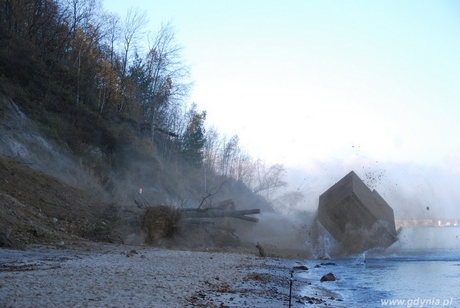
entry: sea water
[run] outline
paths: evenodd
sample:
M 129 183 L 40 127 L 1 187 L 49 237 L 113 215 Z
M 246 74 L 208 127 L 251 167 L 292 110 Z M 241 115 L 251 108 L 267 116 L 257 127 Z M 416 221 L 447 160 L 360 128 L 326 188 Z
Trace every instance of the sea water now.
M 438 228 L 413 228 L 403 229 L 399 236 L 399 241 L 385 250 L 377 249 L 353 256 L 326 260 L 304 260 L 305 266 L 310 267 L 308 271 L 294 273 L 298 277 L 312 284 L 301 287 L 301 296 L 317 297 L 317 294 L 327 294 L 335 299 L 331 304 L 338 307 L 460 307 L 460 227 L 442 227 Z M 330 272 L 338 279 L 333 282 L 320 282 L 321 276 Z M 334 263 L 316 268 L 319 263 Z

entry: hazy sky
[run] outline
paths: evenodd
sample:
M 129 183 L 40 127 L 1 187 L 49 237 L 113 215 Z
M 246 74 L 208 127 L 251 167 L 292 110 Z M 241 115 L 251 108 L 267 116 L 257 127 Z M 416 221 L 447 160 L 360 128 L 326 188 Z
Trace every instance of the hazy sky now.
M 290 0 L 212 1 L 146 1 L 104 0 L 105 9 L 123 16 L 131 6 L 147 10 L 150 21 L 149 30 L 156 31 L 162 22 L 172 21 L 178 41 L 184 48 L 183 53 L 184 61 L 190 65 L 194 84 L 191 100 L 208 113 L 207 122 L 229 136 L 237 134 L 244 149 L 254 157 L 258 157 L 270 163 L 282 163 L 288 167 L 318 168 L 321 163 L 328 160 L 346 162 L 358 165 L 360 161 L 384 164 L 410 164 L 442 169 L 457 180 L 460 176 L 460 1 L 299 1 Z
M 460 149 L 460 1 L 185 1 L 137 1 L 105 0 L 105 8 L 122 16 L 132 6 L 146 10 L 150 20 L 149 30 L 156 31 L 162 22 L 171 21 L 183 50 L 184 61 L 190 64 L 195 85 L 190 99 L 208 113 L 208 124 L 215 124 L 221 132 L 229 135 L 238 134 L 245 149 L 256 157 L 291 165 L 325 157 L 342 157 L 357 154 L 381 160 L 419 162 L 429 164 L 451 164 L 459 169 Z

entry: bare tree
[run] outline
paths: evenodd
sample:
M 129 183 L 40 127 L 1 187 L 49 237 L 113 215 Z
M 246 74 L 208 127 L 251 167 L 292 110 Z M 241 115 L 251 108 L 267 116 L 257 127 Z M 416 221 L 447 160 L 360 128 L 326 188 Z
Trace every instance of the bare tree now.
M 120 20 L 118 16 L 113 14 L 106 14 L 105 17 L 104 17 L 107 23 L 107 34 L 105 37 L 106 46 L 108 47 L 109 55 L 109 61 L 112 66 L 114 66 L 115 55 L 116 53 L 115 46 L 117 41 L 119 41 L 121 34 L 122 29 Z
M 153 133 L 155 129 L 165 125 L 166 115 L 173 109 L 180 105 L 184 98 L 188 95 L 191 84 L 188 80 L 189 74 L 189 69 L 184 63 L 181 57 L 181 52 L 182 48 L 176 43 L 174 31 L 170 23 L 162 25 L 156 35 L 150 38 L 149 43 L 149 51 L 145 63 L 145 74 L 148 79 L 148 84 L 146 91 L 145 99 L 142 103 L 144 121 L 150 124 L 153 138 Z
M 93 74 L 89 74 L 95 77 L 94 70 L 95 59 L 99 56 L 95 53 L 99 48 L 102 33 L 104 33 L 102 27 L 105 25 L 105 21 L 98 15 L 101 11 L 102 7 L 100 2 L 97 0 L 65 0 L 65 10 L 69 13 L 68 15 L 69 19 L 68 24 L 70 40 L 72 48 L 72 58 L 75 62 L 76 76 L 77 80 L 76 87 L 76 101 L 77 107 L 80 100 L 82 77 L 82 68 L 84 61 L 91 62 L 91 65 L 86 65 L 86 68 L 90 68 Z M 90 60 L 88 55 L 92 55 Z M 84 80 L 88 83 L 89 80 Z
M 116 46 L 121 36 L 121 23 L 119 17 L 116 15 L 108 13 L 103 13 L 99 19 L 104 21 L 100 28 L 100 47 L 102 55 L 99 57 L 98 66 L 97 83 L 96 87 L 98 91 L 98 103 L 97 110 L 101 113 L 105 110 L 106 104 L 109 100 L 114 106 L 118 106 L 117 102 L 121 102 L 117 89 L 120 89 L 120 78 L 118 78 L 117 68 L 119 68 L 119 58 L 116 50 Z
M 240 150 L 238 153 L 238 156 L 235 157 L 233 171 L 234 169 L 234 178 L 239 181 L 243 182 L 246 186 L 251 187 L 252 182 L 254 177 L 255 169 L 255 164 L 252 158 L 246 153 Z
M 68 12 L 68 26 L 70 35 L 72 39 L 77 35 L 77 31 L 79 28 L 83 30 L 88 29 L 88 25 L 93 25 L 97 23 L 94 18 L 97 12 L 101 10 L 101 5 L 100 1 L 96 0 L 64 0 L 64 10 Z
M 237 135 L 233 135 L 228 142 L 223 141 L 225 142 L 222 148 L 222 151 L 220 163 L 220 171 L 222 175 L 227 176 L 231 176 L 233 172 L 232 168 L 234 168 L 232 164 L 234 159 L 238 153 L 239 151 L 239 138 Z
M 285 174 L 285 170 L 283 165 L 279 164 L 272 165 L 267 169 L 264 162 L 258 161 L 256 173 L 256 178 L 257 182 L 255 187 L 253 189 L 254 192 L 259 194 L 263 196 L 269 202 L 273 201 L 273 198 L 277 190 L 282 187 L 284 187 L 288 184 L 283 180 Z
M 211 172 L 216 173 L 217 172 L 217 168 L 219 157 L 218 158 L 220 144 L 221 142 L 220 135 L 215 127 L 209 127 L 206 132 L 206 143 L 204 149 L 204 164 L 207 170 Z
M 136 46 L 140 37 L 144 34 L 143 28 L 147 25 L 148 21 L 147 15 L 143 11 L 143 13 L 136 9 L 131 8 L 128 11 L 124 20 L 123 31 L 123 54 L 121 58 L 121 85 L 122 99 L 118 111 L 119 113 L 123 110 L 125 103 L 125 99 L 127 87 L 126 80 L 127 82 L 127 74 L 129 58 L 132 48 Z
M 273 200 L 271 202 L 274 208 L 284 213 L 289 213 L 293 211 L 298 203 L 304 199 L 304 195 L 301 191 L 297 190 L 292 190 L 294 191 L 287 191 L 283 193 L 278 196 Z

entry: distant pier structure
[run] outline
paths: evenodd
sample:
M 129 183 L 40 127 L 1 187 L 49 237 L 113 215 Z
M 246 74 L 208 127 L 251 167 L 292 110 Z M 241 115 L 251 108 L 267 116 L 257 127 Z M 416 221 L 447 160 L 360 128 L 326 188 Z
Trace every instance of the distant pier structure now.
M 393 210 L 383 198 L 378 194 L 376 190 L 371 191 L 357 175 L 354 171 L 352 171 L 344 177 L 320 196 L 317 219 L 339 244 L 343 253 L 349 254 L 362 252 L 377 247 L 386 248 L 393 244 L 397 239 L 397 235 Z

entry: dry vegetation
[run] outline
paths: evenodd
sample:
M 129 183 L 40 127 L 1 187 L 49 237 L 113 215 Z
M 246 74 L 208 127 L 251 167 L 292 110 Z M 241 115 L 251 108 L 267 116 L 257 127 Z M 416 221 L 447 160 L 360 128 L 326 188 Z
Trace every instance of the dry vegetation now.
M 181 217 L 180 210 L 176 208 L 169 206 L 161 205 L 163 206 L 159 206 L 151 207 L 147 208 L 143 216 L 142 221 L 142 229 L 146 234 L 146 243 L 153 244 L 158 243 L 158 241 L 162 239 L 167 238 L 171 239 L 180 232 L 180 221 Z
M 124 205 L 103 201 L 74 186 L 36 170 L 31 169 L 28 165 L 0 155 L 0 247 L 20 248 L 30 244 L 57 244 L 62 245 L 76 241 L 87 240 L 117 243 L 140 244 L 144 243 L 172 247 L 198 248 L 232 246 L 241 244 L 230 228 L 228 218 L 217 218 L 197 224 L 189 223 L 181 219 L 181 209 L 172 206 L 160 205 L 141 209 L 133 205 Z
M 21 5 L 0 5 L 0 118 L 0 154 L 15 158 L 2 158 L 0 185 L 0 236 L 4 245 L 66 240 L 79 238 L 123 242 L 142 242 L 144 229 L 149 243 L 157 244 L 165 238 L 184 244 L 209 245 L 235 245 L 238 240 L 224 220 L 213 225 L 208 222 L 194 224 L 181 221 L 178 208 L 193 208 L 232 198 L 238 206 L 238 210 L 258 208 L 263 212 L 274 211 L 271 202 L 285 184 L 283 165 L 266 166 L 262 161 L 253 159 L 241 150 L 238 137 L 220 136 L 215 128 L 205 129 L 206 112 L 187 102 L 187 95 L 190 89 L 189 70 L 181 58 L 181 48 L 176 41 L 172 25 L 166 23 L 151 37 L 142 37 L 145 15 L 131 10 L 122 23 L 118 16 L 104 12 L 98 1 L 78 0 L 72 2 L 27 0 Z M 141 187 L 146 199 L 153 204 L 165 204 L 171 206 L 139 210 L 133 203 Z M 136 53 L 133 46 L 142 44 L 141 39 L 148 43 L 144 54 Z M 99 199 L 117 201 L 108 203 Z

